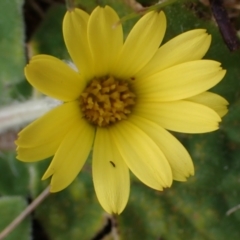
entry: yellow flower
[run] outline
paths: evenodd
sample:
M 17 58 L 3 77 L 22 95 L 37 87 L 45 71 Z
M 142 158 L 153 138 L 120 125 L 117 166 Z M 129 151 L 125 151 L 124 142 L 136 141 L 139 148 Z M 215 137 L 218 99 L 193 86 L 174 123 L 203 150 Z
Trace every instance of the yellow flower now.
M 201 133 L 213 131 L 217 129 L 222 116 L 227 113 L 227 101 L 218 95 L 206 91 L 221 81 L 226 71 L 221 68 L 219 62 L 208 60 L 201 60 L 210 46 L 211 38 L 203 29 L 189 31 L 176 37 L 159 48 L 166 30 L 166 19 L 164 13 L 150 12 L 143 16 L 135 25 L 123 43 L 122 25 L 115 25 L 119 20 L 118 14 L 111 8 L 107 6 L 105 8 L 97 7 L 90 16 L 80 9 L 75 9 L 66 13 L 63 23 L 63 35 L 68 50 L 77 70 L 73 69 L 63 62 L 51 56 L 45 55 L 34 56 L 25 69 L 25 74 L 30 84 L 46 95 L 60 100 L 64 103 L 32 123 L 20 132 L 17 142 L 18 159 L 27 162 L 38 161 L 54 155 L 53 159 L 42 179 L 51 177 L 51 192 L 57 192 L 67 187 L 77 176 L 91 151 L 93 149 L 92 162 L 93 180 L 96 193 L 103 208 L 110 213 L 121 213 L 126 205 L 129 195 L 130 188 L 129 169 L 145 184 L 153 189 L 160 190 L 171 186 L 172 180 L 185 181 L 188 176 L 195 174 L 191 158 L 186 150 L 176 138 L 166 130 L 188 133 Z

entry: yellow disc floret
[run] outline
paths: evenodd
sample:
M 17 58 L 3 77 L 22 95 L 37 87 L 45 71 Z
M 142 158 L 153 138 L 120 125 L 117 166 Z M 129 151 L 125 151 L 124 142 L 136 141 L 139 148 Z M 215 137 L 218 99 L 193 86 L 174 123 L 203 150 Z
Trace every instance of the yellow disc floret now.
M 80 98 L 81 104 L 81 108 L 84 116 L 87 120 L 93 124 L 98 126 L 103 127 L 110 125 L 119 121 L 126 118 L 131 112 L 132 107 L 135 105 L 135 94 L 130 90 L 129 85 L 127 81 L 118 80 L 111 76 L 103 78 L 97 78 L 93 79 L 83 92 Z

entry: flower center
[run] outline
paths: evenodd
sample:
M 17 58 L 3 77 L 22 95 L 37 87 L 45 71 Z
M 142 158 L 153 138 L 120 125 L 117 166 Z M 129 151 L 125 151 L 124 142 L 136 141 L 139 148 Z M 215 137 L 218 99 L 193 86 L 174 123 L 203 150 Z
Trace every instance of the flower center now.
M 125 81 L 117 80 L 111 76 L 109 77 L 101 78 L 97 78 L 93 79 L 80 96 L 81 108 L 84 116 L 87 120 L 95 125 L 102 127 L 108 126 L 121 120 L 126 118 L 131 112 L 132 107 L 135 105 L 135 95 L 129 88 L 129 84 Z

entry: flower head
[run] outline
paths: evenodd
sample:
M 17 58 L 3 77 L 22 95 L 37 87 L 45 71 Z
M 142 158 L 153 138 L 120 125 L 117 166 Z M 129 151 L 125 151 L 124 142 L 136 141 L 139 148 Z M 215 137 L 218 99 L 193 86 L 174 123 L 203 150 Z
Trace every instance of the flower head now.
M 207 91 L 224 78 L 225 72 L 216 61 L 202 59 L 210 45 L 211 37 L 202 29 L 192 30 L 177 36 L 159 48 L 166 30 L 166 19 L 163 12 L 149 12 L 140 19 L 133 28 L 124 43 L 121 23 L 117 25 L 119 18 L 115 11 L 108 6 L 104 8 L 98 7 L 89 15 L 80 9 L 75 9 L 66 13 L 63 23 L 63 33 L 65 42 L 70 55 L 77 69 L 73 69 L 68 65 L 54 57 L 46 55 L 35 55 L 25 69 L 25 74 L 30 84 L 46 95 L 61 100 L 63 103 L 32 123 L 20 132 L 17 142 L 18 159 L 28 162 L 38 161 L 54 155 L 53 159 L 42 179 L 51 177 L 51 191 L 56 192 L 66 188 L 77 176 L 84 164 L 91 150 L 93 151 L 92 161 L 93 181 L 97 196 L 104 209 L 110 213 L 121 213 L 128 201 L 130 186 L 129 169 L 145 184 L 153 189 L 160 190 L 171 186 L 173 180 L 184 181 L 194 173 L 192 161 L 187 151 L 177 139 L 166 130 L 188 133 L 201 133 L 213 131 L 217 129 L 222 116 L 227 113 L 227 101 L 218 95 Z

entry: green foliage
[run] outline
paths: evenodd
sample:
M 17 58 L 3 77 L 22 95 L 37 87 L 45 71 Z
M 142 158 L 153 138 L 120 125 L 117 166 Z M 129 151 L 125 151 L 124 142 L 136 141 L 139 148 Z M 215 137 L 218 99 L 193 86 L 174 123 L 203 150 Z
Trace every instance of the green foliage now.
M 0 197 L 0 214 L 1 218 L 0 225 L 0 232 L 4 229 L 7 224 L 8 224 L 16 217 L 25 209 L 27 205 L 26 201 L 27 200 L 22 197 L 18 196 L 3 196 L 5 197 Z M 28 216 L 19 226 L 15 228 L 15 230 L 8 235 L 5 239 L 8 240 L 14 240 L 19 239 L 19 237 L 24 240 L 28 240 L 32 239 L 31 236 L 30 219 Z
M 63 59 L 69 58 L 63 39 L 62 30 L 62 20 L 64 16 L 66 9 L 64 5 L 57 5 L 54 7 L 50 8 L 46 14 L 44 19 L 41 23 L 35 34 L 34 33 L 33 41 L 36 45 L 37 51 L 43 54 L 53 55 L 58 58 Z M 50 37 L 53 36 L 55 37 Z
M 12 98 L 8 95 L 14 87 L 15 84 L 23 80 L 23 68 L 25 64 L 25 60 L 24 37 L 24 28 L 22 12 L 23 0 L 15 0 L 11 1 L 0 1 L 0 12 L 1 10 L 0 19 L 0 50 L 1 54 L 0 61 L 0 93 L 1 91 L 0 100 L 0 104 L 4 104 L 10 102 Z
M 16 195 L 20 195 L 27 196 L 29 191 L 30 175 L 30 166 L 25 164 L 22 162 L 16 161 L 14 152 L 11 152 L 3 154 L 0 158 L 1 179 L 0 184 L 0 194 L 3 195 L 11 196 Z
M 217 28 L 209 16 L 210 12 L 206 7 L 200 8 L 206 15 L 200 17 L 199 10 L 181 2 L 164 8 L 167 17 L 168 25 L 165 41 L 185 31 L 196 28 L 206 28 L 212 36 L 212 45 L 205 58 L 213 59 L 222 63 L 223 68 L 227 69 L 227 74 L 223 81 L 212 90 L 222 95 L 229 101 L 229 114 L 224 117 L 219 130 L 213 133 L 194 135 L 179 135 L 178 137 L 186 147 L 193 159 L 196 173 L 185 183 L 174 182 L 172 187 L 161 192 L 149 189 L 132 176 L 131 195 L 128 204 L 122 215 L 116 217 L 117 234 L 123 239 L 162 239 L 179 240 L 183 239 L 200 240 L 212 240 L 239 239 L 240 210 L 229 216 L 225 215 L 227 211 L 240 203 L 240 104 L 239 100 L 240 90 L 240 70 L 239 66 L 240 60 L 239 51 L 232 53 L 227 49 Z M 77 179 L 66 190 L 49 196 L 35 212 L 35 216 L 41 224 L 50 239 L 91 239 L 105 226 L 108 216 L 99 205 L 94 192 L 91 173 L 91 164 L 87 163 Z M 4 9 L 0 18 L 0 49 L 1 53 L 0 62 L 0 104 L 5 104 L 29 96 L 31 89 L 24 80 L 23 71 L 25 61 L 23 13 L 21 9 L 24 1 L 0 1 L 0 9 Z M 30 164 L 15 161 L 15 155 L 14 151 L 1 153 L 0 162 L 0 229 L 4 228 L 26 205 L 25 197 L 29 196 L 34 198 L 48 185 L 48 180 L 41 182 L 41 177 L 49 164 L 49 160 Z M 47 11 L 31 39 L 31 43 L 35 52 L 53 55 L 61 59 L 69 59 L 62 36 L 62 19 L 65 12 L 65 5 L 55 4 Z M 116 0 L 99 1 L 102 5 L 107 4 L 115 8 L 121 17 L 134 12 L 124 1 Z M 30 232 L 30 218 L 17 227 L 7 239 L 17 239 L 20 235 L 22 240 L 28 240 Z M 90 13 L 95 6 L 97 1 L 87 1 L 77 0 L 78 5 Z M 125 37 L 137 18 L 123 22 Z M 105 239 L 114 239 L 110 233 Z
M 88 171 L 83 170 L 80 174 L 78 178 L 68 188 L 61 192 L 56 194 L 52 194 L 46 201 L 37 211 L 38 218 L 40 219 L 44 226 L 47 230 L 51 239 L 55 239 L 56 233 L 61 232 L 58 236 L 58 240 L 73 239 L 77 239 L 81 236 L 82 239 L 91 239 L 96 232 L 100 229 L 105 222 L 104 212 L 103 211 L 97 200 L 93 190 L 93 185 L 91 176 Z M 46 212 L 48 213 L 46 216 Z

